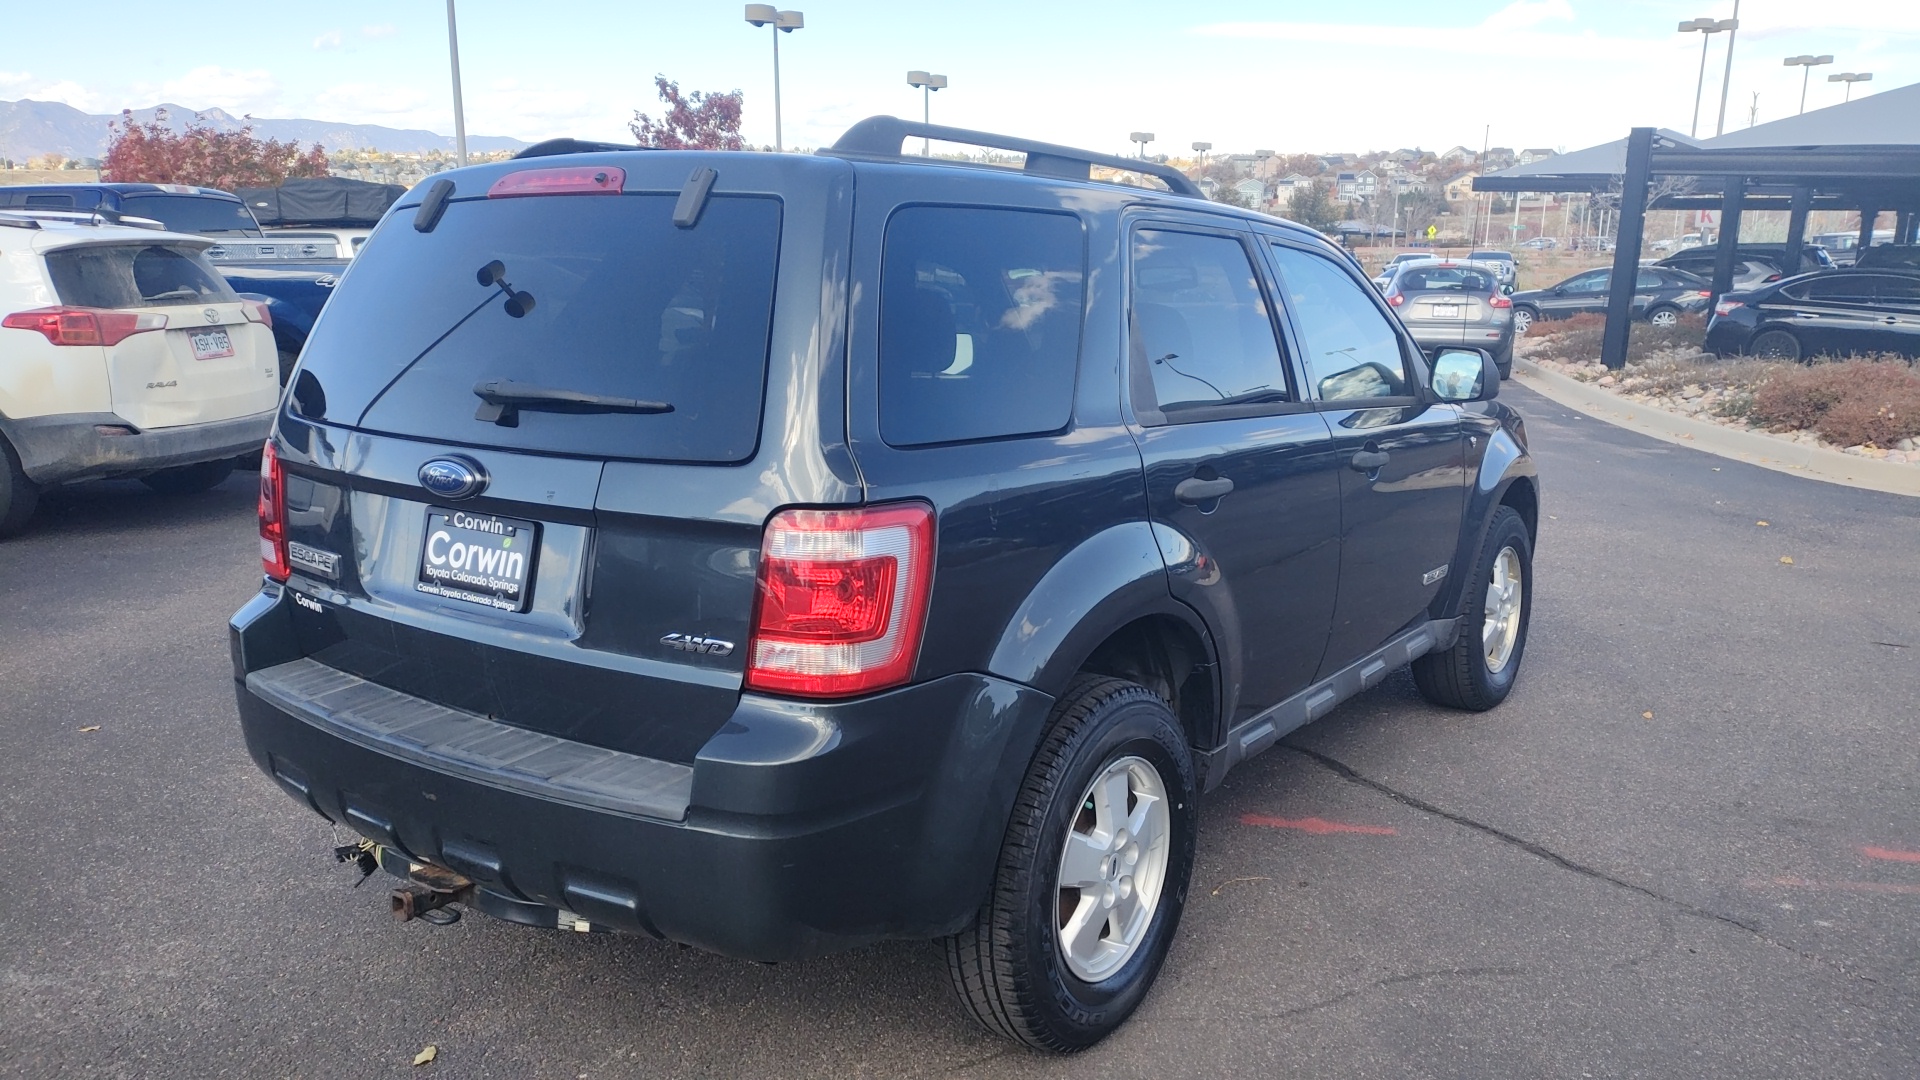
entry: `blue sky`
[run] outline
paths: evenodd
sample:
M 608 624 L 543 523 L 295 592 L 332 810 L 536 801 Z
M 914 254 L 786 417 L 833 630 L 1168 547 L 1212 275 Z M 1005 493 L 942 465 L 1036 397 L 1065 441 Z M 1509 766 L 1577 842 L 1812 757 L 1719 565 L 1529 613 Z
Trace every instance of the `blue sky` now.
M 1224 150 L 1328 151 L 1479 143 L 1489 123 L 1495 146 L 1580 148 L 1644 123 L 1687 130 L 1699 68 L 1700 36 L 1675 33 L 1675 23 L 1698 16 L 1730 17 L 1734 0 L 1406 0 L 1084 4 L 970 0 L 958 3 L 795 0 L 808 25 L 780 42 L 787 145 L 824 146 L 855 119 L 880 112 L 917 116 L 922 101 L 903 79 L 909 67 L 948 74 L 952 86 L 933 97 L 934 120 L 1125 152 L 1129 131 L 1154 131 L 1154 151 L 1180 152 L 1197 139 Z M 55 4 L 12 4 L 0 50 L 0 99 L 56 99 L 99 113 L 172 101 L 190 107 L 452 131 L 444 7 L 438 0 L 334 0 L 325 4 L 168 0 L 164 5 L 94 0 L 83 23 Z M 658 71 L 689 89 L 744 90 L 749 141 L 772 142 L 771 31 L 745 25 L 740 2 L 709 0 L 458 0 L 468 131 L 480 134 L 621 138 L 634 109 L 658 111 L 651 80 Z M 1797 109 L 1801 71 L 1780 64 L 1791 53 L 1834 53 L 1836 64 L 1815 70 L 1808 108 L 1839 102 L 1843 87 L 1825 81 L 1831 71 L 1874 71 L 1863 92 L 1920 81 L 1920 0 L 1743 0 L 1727 126 L 1744 126 L 1755 91 L 1763 123 Z M 1712 134 L 1726 35 L 1717 35 L 1709 58 L 1703 134 Z

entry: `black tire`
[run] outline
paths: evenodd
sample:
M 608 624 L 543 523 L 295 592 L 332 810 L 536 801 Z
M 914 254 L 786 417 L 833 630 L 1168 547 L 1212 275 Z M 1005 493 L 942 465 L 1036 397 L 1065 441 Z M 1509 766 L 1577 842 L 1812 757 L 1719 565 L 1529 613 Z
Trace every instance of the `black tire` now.
M 1071 1053 L 1090 1047 L 1122 1024 L 1148 993 L 1176 933 L 1191 875 L 1197 825 L 1195 772 L 1183 732 L 1166 702 L 1140 684 L 1099 676 L 1081 676 L 1063 696 L 1018 793 L 990 893 L 973 924 L 942 942 L 954 988 L 973 1017 L 989 1031 L 1038 1049 Z M 1130 757 L 1150 762 L 1164 786 L 1168 813 L 1168 858 L 1158 900 L 1142 935 L 1116 971 L 1097 982 L 1085 982 L 1069 970 L 1059 942 L 1061 904 L 1067 891 L 1057 887 L 1063 847 L 1082 812 L 1082 796 L 1111 764 Z
M 1676 326 L 1680 317 L 1680 313 L 1678 309 L 1670 305 L 1657 305 L 1649 309 L 1645 317 L 1647 322 L 1651 325 L 1662 326 Z
M 298 350 L 277 349 L 278 376 L 280 385 L 285 387 L 294 369 L 298 359 Z
M 1804 356 L 1804 347 L 1797 337 L 1789 331 L 1775 328 L 1765 330 L 1756 335 L 1749 344 L 1748 352 L 1757 358 L 1795 362 L 1802 360 Z
M 1481 712 L 1499 705 L 1512 689 L 1525 651 L 1532 595 L 1531 544 L 1523 519 L 1510 507 L 1500 506 L 1494 514 L 1476 559 L 1474 575 L 1466 586 L 1459 637 L 1451 647 L 1413 661 L 1412 672 L 1417 688 L 1428 701 L 1445 707 Z M 1507 654 L 1497 667 L 1491 664 L 1484 633 L 1490 587 L 1494 577 L 1496 560 L 1511 548 L 1520 567 L 1517 630 Z
M 189 495 L 206 491 L 218 485 L 234 472 L 236 463 L 234 459 L 222 459 L 167 469 L 142 477 L 141 481 L 152 490 L 163 495 Z
M 1494 354 L 1494 360 L 1502 382 L 1508 380 L 1512 377 L 1513 358 L 1513 347 L 1511 340 L 1504 348 Z
M 1536 309 L 1527 305 L 1517 305 L 1514 310 L 1515 337 L 1525 336 L 1533 323 L 1541 320 L 1541 313 Z
M 0 437 L 0 540 L 21 532 L 36 511 L 40 487 L 25 475 L 16 453 L 4 437 Z

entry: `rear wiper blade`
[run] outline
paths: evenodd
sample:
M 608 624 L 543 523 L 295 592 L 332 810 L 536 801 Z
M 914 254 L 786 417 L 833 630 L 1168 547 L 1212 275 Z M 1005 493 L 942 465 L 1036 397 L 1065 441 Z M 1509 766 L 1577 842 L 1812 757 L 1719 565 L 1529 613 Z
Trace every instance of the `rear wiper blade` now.
M 670 403 L 543 386 L 501 379 L 483 381 L 475 385 L 472 392 L 482 400 L 474 419 L 507 427 L 518 427 L 518 414 L 521 409 L 566 413 L 602 413 L 661 414 L 674 411 Z

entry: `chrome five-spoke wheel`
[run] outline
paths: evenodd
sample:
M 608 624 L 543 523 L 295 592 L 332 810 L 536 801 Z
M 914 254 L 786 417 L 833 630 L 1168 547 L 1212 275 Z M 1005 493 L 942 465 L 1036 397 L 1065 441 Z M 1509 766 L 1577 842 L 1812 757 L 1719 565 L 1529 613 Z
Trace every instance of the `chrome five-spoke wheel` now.
M 1519 554 L 1511 545 L 1502 548 L 1494 560 L 1486 592 L 1482 633 L 1483 650 L 1488 670 L 1492 672 L 1502 671 L 1511 657 L 1520 632 L 1523 605 L 1524 575 Z
M 1073 975 L 1088 983 L 1100 982 L 1124 966 L 1147 933 L 1165 885 L 1169 843 L 1169 816 L 1166 786 L 1156 768 L 1142 757 L 1131 756 L 1112 761 L 1094 780 L 1082 798 L 1062 851 L 1058 876 L 1057 923 L 1060 955 Z

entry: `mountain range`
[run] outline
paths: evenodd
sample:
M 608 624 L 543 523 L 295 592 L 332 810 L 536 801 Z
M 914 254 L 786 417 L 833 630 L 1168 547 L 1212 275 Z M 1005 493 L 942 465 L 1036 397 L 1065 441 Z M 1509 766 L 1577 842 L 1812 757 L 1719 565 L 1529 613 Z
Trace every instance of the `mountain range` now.
M 145 124 L 164 109 L 167 125 L 178 131 L 197 115 L 215 130 L 232 131 L 251 124 L 255 137 L 295 142 L 304 147 L 317 143 L 328 150 L 371 149 L 397 153 L 422 153 L 433 150 L 454 151 L 454 138 L 429 131 L 305 119 L 269 119 L 236 117 L 218 107 L 197 111 L 172 103 L 132 111 L 135 121 Z M 25 100 L 0 102 L 0 157 L 21 161 L 50 152 L 73 158 L 98 158 L 104 156 L 111 137 L 108 124 L 121 118 L 117 115 L 90 114 L 63 103 Z M 479 152 L 521 149 L 530 144 L 515 138 L 468 135 L 468 150 Z

